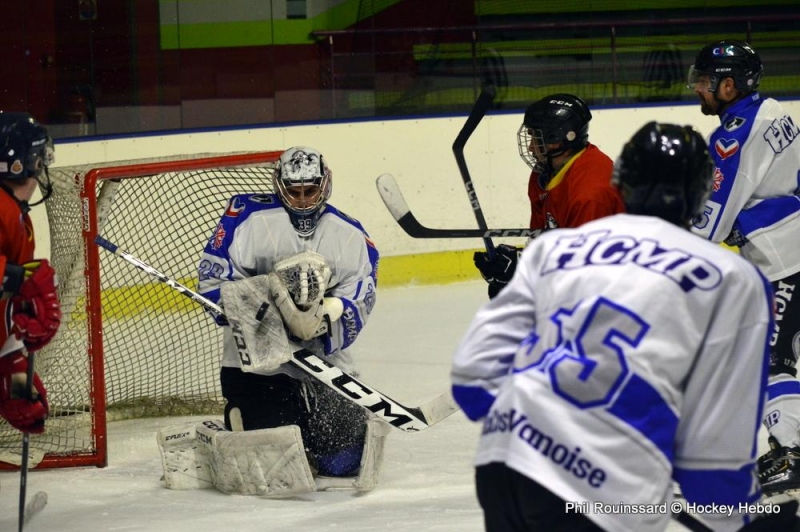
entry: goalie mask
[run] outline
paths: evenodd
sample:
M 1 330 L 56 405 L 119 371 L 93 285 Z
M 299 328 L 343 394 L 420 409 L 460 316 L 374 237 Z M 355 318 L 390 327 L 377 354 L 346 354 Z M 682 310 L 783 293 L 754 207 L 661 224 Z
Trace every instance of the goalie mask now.
M 288 213 L 292 224 L 295 230 L 300 236 L 307 238 L 312 236 L 316 228 L 318 221 L 331 194 L 332 182 L 332 173 L 320 152 L 315 149 L 307 147 L 294 147 L 285 151 L 280 157 L 277 168 L 273 174 L 274 188 L 281 202 Z
M 688 227 L 692 220 L 701 213 L 711 190 L 714 165 L 703 137 L 693 127 L 651 122 L 641 128 L 625 145 L 615 164 L 612 182 L 620 190 L 627 212 L 633 214 L 656 216 L 680 226 Z
M 31 206 L 40 204 L 52 194 L 52 185 L 49 177 L 48 168 L 54 161 L 54 150 L 52 141 L 45 127 L 40 124 L 28 113 L 12 113 L 0 112 L 0 179 L 22 182 L 30 177 L 36 179 L 42 190 L 43 199 Z M 43 182 L 40 177 L 44 174 L 47 179 Z
M 531 104 L 526 110 L 523 122 L 518 131 L 518 147 L 520 156 L 533 171 L 545 174 L 553 171 L 552 159 L 570 151 L 576 151 L 588 145 L 588 125 L 593 116 L 583 99 L 570 94 L 554 94 Z M 548 145 L 559 145 L 555 148 L 548 148 Z

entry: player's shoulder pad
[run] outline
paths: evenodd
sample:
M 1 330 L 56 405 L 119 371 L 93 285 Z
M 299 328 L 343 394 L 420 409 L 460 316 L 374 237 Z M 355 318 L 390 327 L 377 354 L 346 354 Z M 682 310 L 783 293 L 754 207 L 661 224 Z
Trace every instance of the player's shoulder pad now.
M 356 228 L 363 233 L 366 234 L 366 232 L 362 225 L 359 221 L 340 210 L 330 204 L 327 203 L 325 211 L 322 215 L 331 215 L 336 217 L 346 222 Z
M 222 218 L 224 223 L 228 224 L 232 223 L 235 225 L 240 223 L 250 215 L 255 212 L 281 207 L 281 203 L 275 194 L 242 194 L 234 196 L 228 201 Z
M 257 194 L 239 195 L 246 203 L 247 208 L 255 210 L 261 210 L 282 207 L 280 200 L 276 194 L 272 193 L 261 193 Z

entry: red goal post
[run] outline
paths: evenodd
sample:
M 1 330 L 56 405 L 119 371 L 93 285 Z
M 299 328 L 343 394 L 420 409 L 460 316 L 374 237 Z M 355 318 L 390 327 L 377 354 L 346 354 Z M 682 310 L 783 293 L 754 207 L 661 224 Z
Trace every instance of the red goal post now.
M 231 195 L 272 192 L 271 173 L 282 151 L 225 155 L 195 155 L 49 169 L 55 192 L 46 203 L 50 230 L 51 259 L 59 277 L 59 291 L 64 317 L 56 338 L 36 356 L 36 368 L 47 389 L 51 413 L 43 435 L 31 437 L 31 467 L 44 468 L 108 465 L 106 424 L 108 420 L 177 415 L 222 414 L 223 405 L 218 382 L 221 332 L 199 306 L 106 253 L 101 255 L 93 239 L 100 233 L 190 287 L 196 286 L 197 262 Z M 0 468 L 17 468 L 21 446 L 21 434 L 0 420 Z

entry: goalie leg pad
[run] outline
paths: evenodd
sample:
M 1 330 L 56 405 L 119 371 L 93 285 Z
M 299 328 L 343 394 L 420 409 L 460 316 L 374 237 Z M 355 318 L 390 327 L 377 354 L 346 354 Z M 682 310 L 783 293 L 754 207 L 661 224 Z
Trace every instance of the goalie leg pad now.
M 363 492 L 370 491 L 376 487 L 383 460 L 384 448 L 386 437 L 391 430 L 390 425 L 379 419 L 370 419 L 366 422 L 367 426 L 366 438 L 361 460 L 359 473 L 354 483 L 355 490 Z
M 192 489 L 215 488 L 223 492 L 277 498 L 289 497 L 316 491 L 316 485 L 304 449 L 300 429 L 294 425 L 270 429 L 264 429 L 242 432 L 232 432 L 225 430 L 223 421 L 209 420 L 199 424 L 169 428 L 159 432 L 157 438 L 161 455 L 166 487 L 170 489 Z
M 351 489 L 361 492 L 367 492 L 373 490 L 377 485 L 383 459 L 385 440 L 391 429 L 387 423 L 379 419 L 370 419 L 366 421 L 367 428 L 364 447 L 362 453 L 358 475 L 354 477 L 329 477 L 319 476 L 316 480 L 317 489 L 321 491 Z
M 223 492 L 277 498 L 289 497 L 316 491 L 316 487 L 306 455 L 300 430 L 296 425 L 240 432 L 230 432 L 224 429 L 222 422 L 212 423 L 206 422 L 196 427 L 198 438 L 206 445 L 210 459 L 211 480 L 214 487 Z
M 175 490 L 212 488 L 210 462 L 207 452 L 206 447 L 197 440 L 194 423 L 192 424 L 167 428 L 158 432 L 156 436 L 161 458 L 166 488 Z

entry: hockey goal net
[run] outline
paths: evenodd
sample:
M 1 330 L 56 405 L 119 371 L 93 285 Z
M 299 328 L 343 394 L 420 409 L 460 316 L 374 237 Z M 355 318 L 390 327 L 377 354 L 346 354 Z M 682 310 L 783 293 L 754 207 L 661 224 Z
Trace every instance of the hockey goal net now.
M 50 410 L 45 434 L 31 437 L 31 464 L 40 468 L 91 465 L 107 465 L 106 422 L 114 419 L 214 413 L 221 414 L 223 405 L 218 383 L 221 331 L 200 306 L 93 244 L 98 233 L 189 287 L 196 288 L 198 260 L 230 197 L 242 193 L 263 193 L 272 191 L 270 174 L 281 151 L 219 156 L 208 155 L 50 169 L 55 193 L 46 203 L 51 235 L 51 258 L 59 278 L 59 291 L 63 314 L 62 325 L 52 343 L 36 355 L 36 368 L 47 388 Z M 0 422 L 0 462 L 17 464 L 21 446 L 21 433 Z

